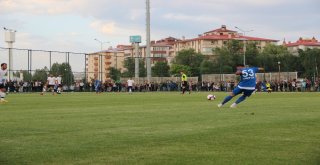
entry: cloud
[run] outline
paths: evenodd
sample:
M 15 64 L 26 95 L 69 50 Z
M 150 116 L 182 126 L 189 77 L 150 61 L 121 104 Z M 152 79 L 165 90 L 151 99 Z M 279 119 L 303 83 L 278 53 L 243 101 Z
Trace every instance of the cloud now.
M 177 36 L 189 36 L 194 37 L 203 32 L 217 28 L 224 24 L 230 28 L 238 26 L 244 29 L 254 29 L 253 35 L 264 37 L 283 38 L 283 34 L 291 34 L 296 36 L 298 32 L 312 34 L 316 33 L 319 28 L 320 16 L 318 8 L 320 4 L 319 0 L 309 0 L 305 1 L 297 0 L 241 0 L 237 1 L 231 0 L 200 0 L 196 2 L 193 0 L 151 0 L 151 35 L 153 39 L 161 39 L 156 37 Z M 54 33 L 72 33 L 74 28 L 79 31 L 69 36 L 77 41 L 89 42 L 84 40 L 86 40 L 101 36 L 120 44 L 127 43 L 129 35 L 145 35 L 145 0 L 103 0 L 105 1 L 97 0 L 0 0 L 0 22 L 5 24 L 11 28 L 23 31 L 25 27 L 30 28 L 30 22 L 42 21 L 38 17 L 46 17 L 49 19 L 56 15 L 65 16 L 76 15 L 79 19 L 65 22 L 55 19 L 55 28 L 47 26 L 47 29 L 41 31 L 48 33 L 54 29 Z M 38 44 L 37 40 L 32 40 L 33 37 L 45 36 L 49 40 L 55 41 L 47 35 L 41 34 L 31 35 L 26 42 L 33 41 Z M 85 23 L 74 25 L 76 21 L 83 19 Z
M 222 22 L 222 20 L 216 17 L 209 16 L 203 15 L 190 15 L 178 13 L 168 13 L 163 16 L 164 19 L 174 20 L 183 21 L 200 22 L 214 22 L 212 21 L 218 22 Z
M 95 20 L 97 21 L 93 21 L 90 25 L 92 28 L 102 33 L 107 34 L 113 34 L 115 31 L 116 27 L 115 22 L 104 22 L 100 20 Z
M 144 33 L 144 29 L 143 29 L 138 26 L 131 25 L 129 26 L 125 24 L 119 24 L 113 21 L 94 20 L 94 21 L 90 23 L 90 27 L 96 31 L 105 35 L 112 36 L 123 36 L 136 35 L 142 34 Z
M 286 3 L 289 1 L 287 0 L 237 0 L 239 1 L 231 0 L 200 0 L 196 2 L 193 0 L 174 0 L 176 1 L 164 0 L 170 2 L 170 6 L 171 5 L 175 7 L 182 7 L 183 9 L 183 6 L 194 7 L 200 6 L 204 7 L 217 8 L 222 7 L 226 8 L 234 6 L 239 7 L 247 7 L 256 6 L 254 7 L 261 6 L 265 6 L 263 7 L 269 6 L 273 6 Z M 167 6 L 165 5 L 168 3 L 163 3 L 163 1 L 156 1 L 157 5 Z M 296 0 L 291 0 L 290 3 L 300 2 L 302 1 Z
M 15 14 L 20 13 L 24 14 L 33 15 L 47 14 L 52 15 L 69 13 L 75 11 L 77 11 L 80 7 L 82 10 L 87 2 L 88 1 L 82 0 L 31 0 L 25 1 L 27 0 L 1 0 L 0 3 L 0 9 L 1 7 L 0 13 L 5 14 L 9 14 L 13 13 Z

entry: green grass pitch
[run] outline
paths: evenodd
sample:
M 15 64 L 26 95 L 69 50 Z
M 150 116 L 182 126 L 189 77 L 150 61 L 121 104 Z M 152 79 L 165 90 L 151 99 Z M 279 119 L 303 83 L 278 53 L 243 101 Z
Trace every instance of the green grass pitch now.
M 6 104 L 0 104 L 0 165 L 12 164 L 59 165 L 79 164 L 138 165 L 142 164 L 169 165 L 249 164 L 256 165 L 264 164 L 268 165 L 273 164 L 320 164 L 320 93 L 257 93 L 239 105 L 237 109 L 229 109 L 230 102 L 224 107 L 218 110 L 217 105 L 228 93 L 214 93 L 218 98 L 213 101 L 206 101 L 207 92 L 182 95 L 177 92 L 173 93 L 135 93 L 131 95 L 127 93 L 105 93 L 98 95 L 91 93 L 69 93 L 53 96 L 48 93 L 43 96 L 36 94 L 10 94 L 7 98 L 10 102 Z

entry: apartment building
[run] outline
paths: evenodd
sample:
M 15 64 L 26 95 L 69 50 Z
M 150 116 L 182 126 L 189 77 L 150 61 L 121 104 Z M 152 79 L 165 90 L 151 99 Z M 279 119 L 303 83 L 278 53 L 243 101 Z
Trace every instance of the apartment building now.
M 220 48 L 227 44 L 229 40 L 238 40 L 242 42 L 254 42 L 256 43 L 258 48 L 262 50 L 267 44 L 275 44 L 279 41 L 278 40 L 255 37 L 246 36 L 241 33 L 236 32 L 238 31 L 229 30 L 226 25 L 222 25 L 221 28 L 209 31 L 199 35 L 198 36 L 197 38 L 189 39 L 184 39 L 175 43 L 174 46 L 174 52 L 176 53 L 182 50 L 191 48 L 195 50 L 197 53 L 201 53 L 205 55 L 211 56 L 215 55 L 213 51 L 211 51 L 215 48 Z
M 110 78 L 109 73 L 109 68 L 113 67 L 122 70 L 124 69 L 123 64 L 123 62 L 125 58 L 125 48 L 127 47 L 122 47 L 120 46 L 116 48 L 112 48 L 104 51 L 97 52 L 87 55 L 86 60 L 86 78 L 89 83 L 91 79 L 98 78 L 98 79 L 103 81 L 103 82 L 109 79 Z
M 298 55 L 299 53 L 298 54 L 299 49 L 304 50 L 317 48 L 320 49 L 320 42 L 314 37 L 310 39 L 311 38 L 304 38 L 300 37 L 296 42 L 290 42 L 289 40 L 288 44 L 284 39 L 283 44 L 283 45 L 287 47 L 288 51 L 290 52 L 294 55 Z
M 157 41 L 151 41 L 150 46 L 151 50 L 150 55 L 151 59 L 151 63 L 154 64 L 159 61 L 166 62 L 170 63 L 172 59 L 173 59 L 175 54 L 173 45 L 177 42 L 182 40 L 177 39 L 173 37 L 168 37 Z M 126 45 L 124 49 L 125 58 L 126 57 L 136 57 L 134 46 L 130 45 Z M 144 45 L 140 46 L 139 47 L 139 53 L 138 57 L 145 59 L 146 57 L 146 46 Z

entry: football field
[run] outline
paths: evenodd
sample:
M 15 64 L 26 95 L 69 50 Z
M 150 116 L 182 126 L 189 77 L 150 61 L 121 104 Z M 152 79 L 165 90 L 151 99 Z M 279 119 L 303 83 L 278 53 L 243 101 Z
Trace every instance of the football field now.
M 229 109 L 230 105 L 235 98 L 224 107 L 218 109 L 217 105 L 228 93 L 214 93 L 218 98 L 213 101 L 207 101 L 206 96 L 211 93 L 204 92 L 182 95 L 177 92 L 169 93 L 160 93 L 135 93 L 131 95 L 127 93 L 103 93 L 99 95 L 92 93 L 64 93 L 60 95 L 53 96 L 48 93 L 43 96 L 36 94 L 11 94 L 7 96 L 8 104 L 0 104 L 0 165 L 10 164 L 63 165 L 75 164 L 128 165 L 152 164 L 159 165 L 178 165 L 241 164 L 261 165 L 288 164 L 320 164 L 320 93 L 257 93 L 242 103 L 235 109 Z

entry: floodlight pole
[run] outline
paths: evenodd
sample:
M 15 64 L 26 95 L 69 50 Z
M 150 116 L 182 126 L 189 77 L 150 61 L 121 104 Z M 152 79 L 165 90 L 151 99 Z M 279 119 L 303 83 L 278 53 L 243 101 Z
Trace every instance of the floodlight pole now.
M 244 45 L 243 52 L 244 52 L 243 61 L 244 66 L 246 66 L 246 42 L 247 41 L 243 40 Z M 234 27 L 239 30 L 243 33 L 243 35 L 244 37 L 246 32 L 251 32 L 254 30 L 243 30 L 240 28 L 236 26 Z
M 280 84 L 280 77 L 281 67 L 281 63 L 282 62 L 278 61 L 278 81 Z
M 13 57 L 12 52 L 13 44 L 15 41 L 15 33 L 18 31 L 11 29 L 9 29 L 5 27 L 3 28 L 5 31 L 5 42 L 7 42 L 9 51 L 8 54 L 9 60 L 8 69 L 7 67 L 8 71 L 8 76 L 7 78 L 9 82 L 13 77 Z
M 94 40 L 100 43 L 100 49 L 102 52 L 103 48 L 103 44 L 109 43 L 111 42 L 103 42 L 95 38 Z
M 147 75 L 147 79 L 150 84 L 151 78 L 151 61 L 150 56 L 151 52 L 150 41 L 150 0 L 146 0 L 146 63 Z
M 135 44 L 134 42 L 135 50 L 135 58 L 134 56 L 135 62 L 135 77 L 138 81 L 139 77 L 139 44 L 137 41 Z

